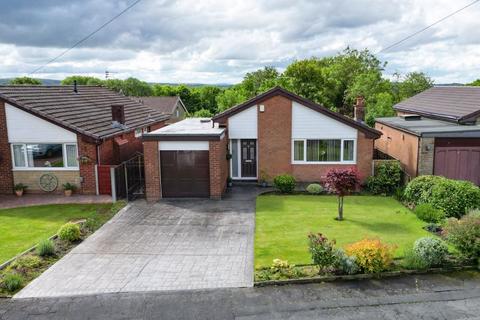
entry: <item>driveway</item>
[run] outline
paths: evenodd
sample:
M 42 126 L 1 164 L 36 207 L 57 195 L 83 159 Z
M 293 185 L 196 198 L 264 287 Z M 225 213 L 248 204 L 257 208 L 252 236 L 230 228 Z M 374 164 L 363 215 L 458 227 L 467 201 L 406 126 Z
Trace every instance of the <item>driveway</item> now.
M 256 188 L 252 187 L 238 187 L 222 201 L 206 200 L 165 200 L 151 205 L 143 201 L 136 201 L 117 215 L 94 234 L 59 261 L 17 294 L 14 298 L 66 296 L 105 293 L 143 291 L 201 289 L 227 287 L 249 287 L 253 285 L 253 254 L 254 220 Z

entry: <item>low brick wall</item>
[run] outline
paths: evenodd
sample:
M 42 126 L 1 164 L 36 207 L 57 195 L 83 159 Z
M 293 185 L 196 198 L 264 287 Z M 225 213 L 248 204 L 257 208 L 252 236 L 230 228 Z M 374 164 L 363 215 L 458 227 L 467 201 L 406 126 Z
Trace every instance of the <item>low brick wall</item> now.
M 57 177 L 58 181 L 58 186 L 54 193 L 63 193 L 63 184 L 67 183 L 67 182 L 80 186 L 80 175 L 79 171 L 38 171 L 13 171 L 14 184 L 21 183 L 28 186 L 27 193 L 47 193 L 41 189 L 39 185 L 39 181 L 40 177 L 44 174 L 51 174 Z

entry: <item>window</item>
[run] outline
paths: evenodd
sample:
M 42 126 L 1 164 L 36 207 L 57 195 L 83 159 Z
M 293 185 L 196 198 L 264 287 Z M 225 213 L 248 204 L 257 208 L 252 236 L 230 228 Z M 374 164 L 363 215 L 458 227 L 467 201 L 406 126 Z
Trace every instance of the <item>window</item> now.
M 62 144 L 54 143 L 50 144 L 42 143 L 36 143 L 34 144 L 12 144 L 12 155 L 14 168 L 78 168 L 77 151 L 77 144 Z
M 232 166 L 231 167 L 231 176 L 234 177 L 239 177 L 239 161 L 238 150 L 239 144 L 237 139 L 233 139 L 235 140 L 231 140 L 231 149 L 230 151 L 232 156 L 231 161 Z
M 135 138 L 138 138 L 142 136 L 142 130 L 140 127 L 139 129 L 135 129 L 135 133 L 134 134 Z
M 351 139 L 295 139 L 293 142 L 293 152 L 292 159 L 294 163 L 353 163 L 355 160 L 355 140 Z

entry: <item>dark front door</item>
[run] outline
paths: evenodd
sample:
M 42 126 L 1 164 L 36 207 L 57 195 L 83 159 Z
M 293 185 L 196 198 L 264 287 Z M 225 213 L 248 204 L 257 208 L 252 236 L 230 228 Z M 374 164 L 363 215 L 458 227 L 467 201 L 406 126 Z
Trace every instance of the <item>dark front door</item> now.
M 257 170 L 256 165 L 257 167 L 256 154 L 256 140 L 252 139 L 241 140 L 241 169 L 242 177 L 247 178 L 253 178 L 257 177 Z
M 163 197 L 209 197 L 209 151 L 160 151 L 162 193 Z

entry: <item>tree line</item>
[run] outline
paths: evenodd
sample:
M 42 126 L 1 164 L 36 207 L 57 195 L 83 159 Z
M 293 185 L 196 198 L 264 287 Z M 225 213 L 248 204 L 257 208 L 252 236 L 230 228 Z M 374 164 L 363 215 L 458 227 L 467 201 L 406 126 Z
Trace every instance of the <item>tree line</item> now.
M 293 61 L 283 72 L 279 72 L 276 68 L 269 66 L 246 74 L 241 82 L 230 87 L 173 85 L 151 84 L 135 78 L 129 78 L 124 80 L 114 79 L 103 80 L 98 78 L 85 76 L 70 76 L 61 81 L 61 85 L 72 85 L 75 79 L 79 85 L 101 85 L 129 96 L 180 96 L 192 116 L 209 117 L 257 95 L 275 86 L 280 86 L 308 99 L 321 104 L 330 109 L 349 116 L 353 116 L 353 105 L 356 97 L 362 95 L 366 101 L 366 122 L 372 126 L 376 117 L 390 116 L 394 115 L 393 105 L 433 86 L 433 80 L 422 72 L 412 72 L 404 75 L 396 74 L 390 79 L 385 78 L 382 73 L 387 63 L 381 61 L 368 50 L 358 50 L 348 48 L 333 56 L 319 58 L 315 57 Z M 11 84 L 41 84 L 40 80 L 23 77 L 12 80 Z M 480 85 L 480 79 L 470 84 L 471 85 Z

